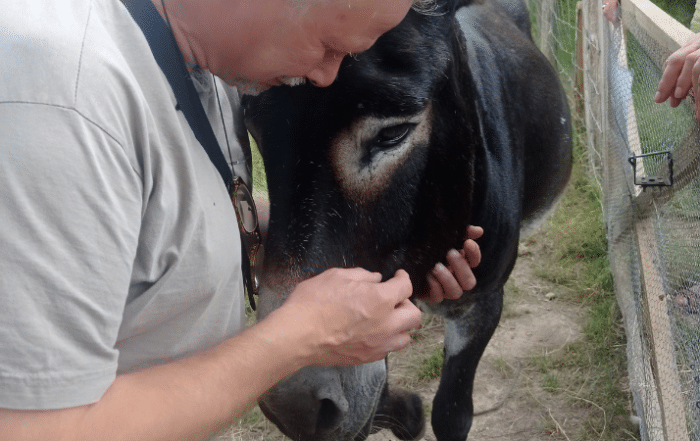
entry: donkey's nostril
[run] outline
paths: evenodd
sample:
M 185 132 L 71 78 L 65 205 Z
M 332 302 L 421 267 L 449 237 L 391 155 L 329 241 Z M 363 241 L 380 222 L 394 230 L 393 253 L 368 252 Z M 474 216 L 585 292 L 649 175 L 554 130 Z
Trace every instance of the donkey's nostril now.
M 319 405 L 317 423 L 317 431 L 324 431 L 331 430 L 337 426 L 341 421 L 343 412 L 338 407 L 332 399 L 321 399 Z

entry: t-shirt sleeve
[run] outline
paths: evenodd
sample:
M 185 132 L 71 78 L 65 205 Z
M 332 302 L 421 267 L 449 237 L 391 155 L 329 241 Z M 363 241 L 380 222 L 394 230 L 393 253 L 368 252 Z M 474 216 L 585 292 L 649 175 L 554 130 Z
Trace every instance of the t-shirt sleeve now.
M 47 409 L 77 406 L 97 402 L 116 377 L 118 353 L 114 346 L 121 322 L 139 235 L 143 199 L 141 178 L 120 142 L 74 110 L 57 106 L 26 103 L 0 103 L 0 201 L 0 392 L 0 407 L 19 409 Z

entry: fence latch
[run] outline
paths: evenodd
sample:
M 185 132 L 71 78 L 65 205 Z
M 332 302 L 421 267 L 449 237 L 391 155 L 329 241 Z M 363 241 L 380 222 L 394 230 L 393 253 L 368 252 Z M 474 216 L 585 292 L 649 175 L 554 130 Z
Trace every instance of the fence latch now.
M 671 151 L 657 152 L 633 156 L 628 159 L 633 168 L 634 178 L 634 184 L 640 186 L 645 190 L 648 187 L 664 187 L 673 185 L 673 159 Z M 657 172 L 652 175 L 643 173 L 637 168 L 642 168 L 645 170 L 653 170 Z M 637 163 L 641 160 L 642 167 L 637 167 Z

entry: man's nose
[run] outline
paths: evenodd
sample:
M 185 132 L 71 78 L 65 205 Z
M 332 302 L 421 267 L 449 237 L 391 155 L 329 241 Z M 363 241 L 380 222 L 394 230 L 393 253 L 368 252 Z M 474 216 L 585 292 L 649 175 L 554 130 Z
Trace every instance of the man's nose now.
M 325 54 L 326 55 L 319 65 L 310 72 L 306 76 L 309 81 L 316 86 L 321 87 L 326 87 L 333 83 L 338 73 L 340 65 L 345 55 L 337 52 L 333 52 Z

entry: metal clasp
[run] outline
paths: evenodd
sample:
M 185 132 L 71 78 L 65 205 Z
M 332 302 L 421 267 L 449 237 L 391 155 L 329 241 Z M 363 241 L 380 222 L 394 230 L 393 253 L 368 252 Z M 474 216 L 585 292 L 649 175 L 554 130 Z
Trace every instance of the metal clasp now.
M 673 159 L 671 151 L 664 151 L 660 152 L 650 153 L 630 157 L 628 159 L 633 168 L 634 178 L 634 184 L 640 186 L 645 190 L 648 187 L 664 187 L 673 185 Z M 642 173 L 638 173 L 638 169 L 637 165 L 639 160 L 643 160 L 647 158 L 651 160 L 642 162 L 642 169 L 652 169 L 657 172 L 653 175 L 649 175 Z M 667 167 L 667 172 L 662 174 L 661 169 L 665 164 Z

